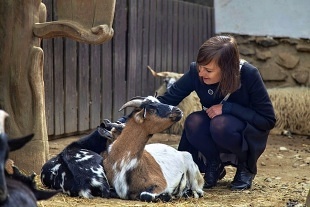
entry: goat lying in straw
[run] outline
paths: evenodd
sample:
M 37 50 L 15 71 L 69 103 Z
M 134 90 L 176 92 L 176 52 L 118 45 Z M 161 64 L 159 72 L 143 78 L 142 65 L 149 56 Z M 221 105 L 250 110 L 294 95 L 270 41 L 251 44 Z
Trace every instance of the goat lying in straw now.
M 62 191 L 72 197 L 79 196 L 87 198 L 91 198 L 97 196 L 106 198 L 110 198 L 110 187 L 105 174 L 103 166 L 103 157 L 99 154 L 106 150 L 108 145 L 114 140 L 113 134 L 109 131 L 104 128 L 106 128 L 105 124 L 111 124 L 106 121 L 99 126 L 98 126 L 96 130 L 90 134 L 78 140 L 73 142 L 67 146 L 57 155 L 46 162 L 43 166 L 41 172 L 41 181 L 44 186 L 54 189 L 62 189 Z
M 134 107 L 134 109 L 128 117 L 126 124 L 121 133 L 104 154 L 104 165 L 107 177 L 110 184 L 115 190 L 119 197 L 123 199 L 137 199 L 148 202 L 161 200 L 164 201 L 169 201 L 173 198 L 188 196 L 189 191 L 195 198 L 203 197 L 203 186 L 204 180 L 192 158 L 188 152 L 181 152 L 167 145 L 161 144 L 152 144 L 146 145 L 148 141 L 154 133 L 159 133 L 166 129 L 176 122 L 180 120 L 182 116 L 182 112 L 179 108 L 161 103 L 155 98 L 150 96 L 144 99 L 140 97 L 133 99 L 122 106 L 120 110 L 130 107 Z
M 59 192 L 57 191 L 46 191 L 37 189 L 35 181 L 35 174 L 30 175 L 32 176 L 27 176 L 21 173 L 17 167 L 13 165 L 13 161 L 8 159 L 9 151 L 14 151 L 19 149 L 22 147 L 33 138 L 33 134 L 21 138 L 9 139 L 4 131 L 4 124 L 5 118 L 9 115 L 1 109 L 0 112 L 0 206 L 3 207 L 19 206 L 28 207 L 33 207 L 37 206 L 37 200 L 45 200 L 53 196 Z

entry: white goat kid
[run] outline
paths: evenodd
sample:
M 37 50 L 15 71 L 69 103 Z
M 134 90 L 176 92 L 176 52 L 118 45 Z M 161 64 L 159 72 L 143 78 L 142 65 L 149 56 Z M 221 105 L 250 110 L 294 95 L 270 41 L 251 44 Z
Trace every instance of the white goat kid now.
M 152 97 L 143 98 L 139 97 L 133 99 L 122 106 L 120 110 L 129 107 L 134 107 L 134 109 L 128 117 L 126 124 L 121 133 L 108 149 L 105 155 L 104 164 L 107 177 L 110 184 L 115 190 L 119 197 L 123 199 L 137 199 L 148 202 L 161 200 L 164 201 L 169 201 L 173 198 L 177 198 L 182 196 L 186 196 L 189 191 L 195 197 L 203 197 L 203 186 L 204 180 L 192 158 L 188 152 L 181 152 L 167 145 L 161 144 L 152 144 L 146 145 L 153 134 L 161 132 L 169 127 L 174 123 L 180 120 L 182 116 L 182 111 L 176 107 L 160 103 L 156 98 Z

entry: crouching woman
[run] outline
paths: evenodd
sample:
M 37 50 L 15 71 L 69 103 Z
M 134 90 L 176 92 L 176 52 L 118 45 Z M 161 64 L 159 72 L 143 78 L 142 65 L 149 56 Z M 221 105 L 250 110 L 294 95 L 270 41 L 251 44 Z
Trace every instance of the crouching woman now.
M 205 173 L 204 177 L 205 181 L 204 188 L 211 188 L 216 186 L 218 180 L 222 179 L 226 175 L 225 166 L 230 165 L 237 167 L 236 173 L 230 186 L 231 190 L 238 190 L 249 189 L 257 172 L 257 160 L 265 149 L 269 132 L 275 125 L 276 120 L 274 110 L 265 86 L 257 68 L 246 62 L 240 61 L 238 47 L 235 39 L 231 36 L 216 36 L 207 40 L 199 49 L 196 62 L 191 63 L 188 71 L 177 81 L 170 87 L 164 95 L 158 97 L 160 102 L 172 105 L 177 105 L 194 90 L 197 94 L 203 107 L 201 111 L 194 112 L 187 117 L 184 124 L 184 128 L 178 148 L 181 151 L 187 151 L 191 153 L 195 161 L 199 166 L 201 172 Z M 206 159 L 203 163 L 198 157 L 198 152 L 202 154 Z

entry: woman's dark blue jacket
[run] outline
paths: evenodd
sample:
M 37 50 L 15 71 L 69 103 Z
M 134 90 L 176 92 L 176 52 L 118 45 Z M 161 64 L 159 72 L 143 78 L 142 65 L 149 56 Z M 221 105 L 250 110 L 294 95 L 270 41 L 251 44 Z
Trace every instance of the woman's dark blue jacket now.
M 267 140 L 270 131 L 275 125 L 276 120 L 274 110 L 265 86 L 258 69 L 245 61 L 240 71 L 241 85 L 239 89 L 230 95 L 227 101 L 223 102 L 222 114 L 230 114 L 246 122 L 246 127 L 243 132 L 243 149 L 248 151 L 248 165 L 252 173 L 257 174 L 257 169 L 256 164 L 257 160 L 266 148 Z M 202 82 L 198 74 L 195 61 L 190 65 L 190 69 L 177 81 L 170 87 L 164 95 L 158 97 L 160 102 L 176 106 L 187 96 L 193 91 L 195 91 L 200 99 L 201 104 L 207 108 L 220 103 L 224 97 L 217 94 L 220 93 L 209 94 L 210 89 L 215 92 L 218 84 L 214 84 L 208 85 Z

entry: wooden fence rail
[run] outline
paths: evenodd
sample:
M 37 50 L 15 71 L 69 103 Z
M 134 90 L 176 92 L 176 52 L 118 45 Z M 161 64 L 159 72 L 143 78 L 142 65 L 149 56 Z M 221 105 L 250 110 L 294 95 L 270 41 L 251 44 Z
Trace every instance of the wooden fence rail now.
M 44 72 L 46 109 L 48 132 L 50 139 L 61 136 L 76 134 L 96 128 L 104 118 L 114 121 L 125 113 L 117 111 L 128 99 L 138 95 L 142 96 L 153 95 L 156 88 L 161 84 L 160 80 L 154 78 L 147 69 L 148 64 L 157 71 L 171 71 L 183 73 L 188 70 L 190 62 L 194 61 L 199 47 L 203 42 L 214 34 L 214 13 L 212 8 L 175 0 L 117 0 L 113 25 L 114 35 L 111 41 L 98 45 L 92 45 L 81 43 L 65 38 L 58 38 L 43 40 L 42 45 L 44 52 Z M 48 11 L 47 21 L 57 20 L 57 11 L 55 11 L 55 0 L 43 0 Z

